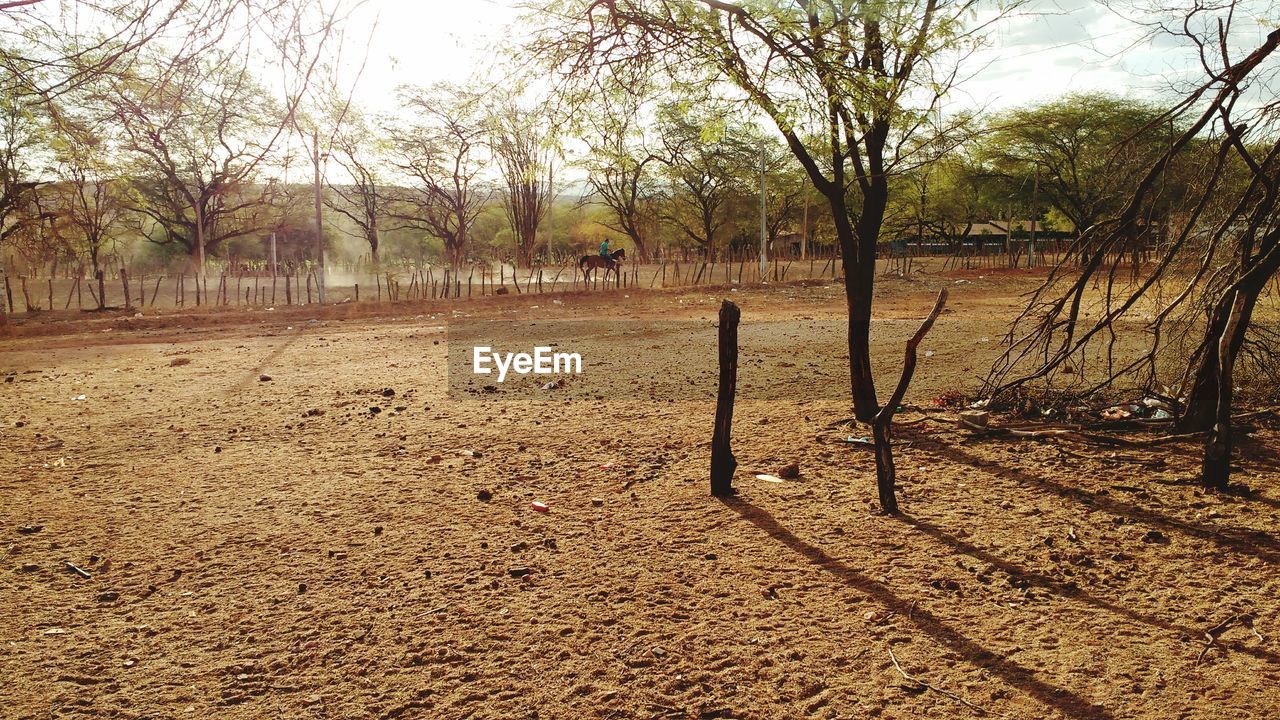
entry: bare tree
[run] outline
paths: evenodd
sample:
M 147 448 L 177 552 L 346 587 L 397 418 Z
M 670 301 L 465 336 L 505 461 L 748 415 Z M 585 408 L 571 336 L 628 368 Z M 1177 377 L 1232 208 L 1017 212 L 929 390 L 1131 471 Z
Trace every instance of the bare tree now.
M 516 262 L 521 267 L 533 266 L 539 227 L 546 216 L 556 196 L 554 181 L 559 151 L 550 119 L 538 112 L 522 108 L 511 98 L 491 111 L 490 144 L 505 185 L 502 200 L 516 243 Z
M 280 65 L 285 94 L 295 100 L 307 83 L 323 47 L 336 26 L 367 0 L 105 0 L 101 2 L 54 2 L 50 0 L 21 0 L 0 5 L 0 94 L 42 104 L 48 114 L 56 119 L 64 105 L 74 106 L 87 94 L 98 91 L 104 83 L 136 77 L 140 66 L 147 66 L 147 74 L 156 85 L 179 83 L 192 64 L 216 57 L 256 56 L 264 69 Z M 291 110 L 296 102 L 286 101 Z
M 252 191 L 256 173 L 284 129 L 281 113 L 244 66 L 228 56 L 192 62 L 157 85 L 141 74 L 113 81 L 103 98 L 123 134 L 124 147 L 135 160 L 138 176 L 134 209 L 164 229 L 159 242 L 177 242 L 187 248 L 194 270 L 202 277 L 206 254 L 216 251 L 222 242 L 259 229 L 236 221 L 267 201 L 263 193 Z
M 391 213 L 392 194 L 386 184 L 381 157 L 385 150 L 360 116 L 351 116 L 333 137 L 331 159 L 340 166 L 349 182 L 328 184 L 332 195 L 325 200 L 326 206 L 351 221 L 369 248 L 371 260 L 375 270 L 379 269 L 380 222 Z
M 1207 79 L 1154 122 L 1179 124 L 1185 128 L 1148 167 L 1120 211 L 1086 232 L 1082 264 L 1056 267 L 1012 328 L 1009 349 L 989 375 L 986 388 L 996 400 L 1032 383 L 1055 383 L 1064 368 L 1101 356 L 1102 372 L 1070 390 L 1072 396 L 1087 397 L 1104 388 L 1136 386 L 1176 407 L 1182 431 L 1208 431 L 1203 474 L 1204 485 L 1225 490 L 1230 467 L 1233 372 L 1241 358 L 1253 355 L 1273 365 L 1276 336 L 1251 321 L 1260 296 L 1280 271 L 1280 143 L 1277 139 L 1275 91 L 1267 85 L 1274 72 L 1265 65 L 1280 44 L 1280 31 L 1275 31 L 1244 57 L 1235 60 L 1228 45 L 1235 2 L 1217 7 L 1195 6 L 1156 26 L 1198 50 Z M 1172 214 L 1156 261 L 1126 286 L 1115 281 L 1124 250 L 1144 235 L 1169 178 L 1181 162 L 1198 169 L 1198 175 L 1180 199 L 1179 213 Z M 1140 318 L 1152 340 L 1136 357 L 1117 359 L 1115 325 Z M 1267 99 L 1260 107 L 1244 100 L 1256 91 Z M 1234 174 L 1243 174 L 1243 183 L 1233 183 Z M 1069 374 L 1079 378 L 1079 366 Z
M 408 187 L 396 195 L 397 205 L 392 215 L 404 226 L 423 230 L 443 240 L 450 265 L 458 267 L 465 259 L 474 222 L 490 196 L 490 191 L 481 180 L 487 133 L 479 98 L 455 86 L 438 85 L 430 89 L 407 88 L 401 91 L 402 102 L 420 117 L 415 123 L 393 126 L 389 130 L 393 163 L 409 180 Z
M 75 122 L 64 122 L 58 147 L 58 161 L 59 182 L 55 192 L 60 218 L 76 232 L 98 285 L 97 298 L 99 310 L 106 306 L 103 260 L 104 246 L 111 238 L 125 216 L 124 182 L 111 176 L 107 169 L 111 160 L 106 154 L 103 137 L 92 128 Z

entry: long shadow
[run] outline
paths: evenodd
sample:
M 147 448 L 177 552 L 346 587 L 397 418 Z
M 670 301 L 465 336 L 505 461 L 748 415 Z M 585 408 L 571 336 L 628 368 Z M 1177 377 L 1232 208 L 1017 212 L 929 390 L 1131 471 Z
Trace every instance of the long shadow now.
M 224 396 L 228 398 L 257 383 L 262 372 L 269 367 L 271 363 L 279 357 L 302 337 L 296 332 L 294 334 L 284 337 L 283 341 L 273 349 L 252 368 L 242 376 L 240 380 L 234 383 L 224 391 Z
M 1053 707 L 1070 717 L 1082 720 L 1111 720 L 1115 717 L 1105 708 L 1069 691 L 1038 679 L 1032 671 L 987 649 L 945 624 L 932 614 L 899 597 L 884 585 L 869 578 L 815 546 L 797 537 L 778 523 L 772 515 L 741 498 L 732 498 L 724 501 L 725 505 L 780 542 L 854 589 L 873 598 L 885 607 L 911 621 L 931 637 L 949 647 L 976 665 L 994 674 L 1046 705 Z
M 1160 618 L 1142 614 L 1128 607 L 1102 599 L 1074 585 L 1064 583 L 1053 578 L 1032 572 L 963 540 L 953 535 L 925 520 L 903 514 L 899 518 L 926 535 L 964 555 L 978 559 L 998 568 L 1013 577 L 1019 578 L 1034 586 L 1148 626 L 1158 629 L 1195 638 L 1203 637 L 1204 631 L 1178 625 Z M 1267 650 L 1219 640 L 1220 645 L 1272 663 L 1280 664 L 1280 656 Z
M 1237 453 L 1242 463 L 1257 466 L 1270 471 L 1280 471 L 1280 456 L 1272 452 L 1269 445 L 1251 434 L 1237 437 L 1235 441 Z
M 1280 541 L 1264 531 L 1225 531 L 1174 519 L 1140 506 L 1120 501 L 1041 477 L 1037 477 L 1015 467 L 1000 465 L 1000 477 L 1008 477 L 1025 486 L 1044 490 L 1064 498 L 1081 502 L 1093 508 L 1105 510 L 1114 514 L 1138 519 L 1146 523 L 1213 543 L 1223 548 L 1240 554 L 1253 556 L 1273 564 L 1280 564 Z M 954 446 L 934 440 L 926 442 L 917 441 L 915 449 L 966 466 L 977 467 L 983 460 Z

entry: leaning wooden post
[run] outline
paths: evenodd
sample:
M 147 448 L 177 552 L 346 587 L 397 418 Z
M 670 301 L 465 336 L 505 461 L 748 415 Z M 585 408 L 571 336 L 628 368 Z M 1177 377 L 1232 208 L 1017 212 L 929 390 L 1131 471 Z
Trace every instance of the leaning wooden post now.
M 718 497 L 733 495 L 732 478 L 736 469 L 736 459 L 731 450 L 731 428 L 736 386 L 737 357 L 738 353 L 737 332 L 741 311 L 732 301 L 724 300 L 719 313 L 718 343 L 719 347 L 719 385 L 711 454 L 711 494 Z
M 891 438 L 891 426 L 894 414 L 902 400 L 913 376 L 917 361 L 917 347 L 934 323 L 944 307 L 948 297 L 948 291 L 944 288 L 939 293 L 934 306 L 913 337 L 907 341 L 903 370 L 896 388 L 889 400 L 877 413 L 872 423 L 877 470 L 877 487 L 881 508 L 885 513 L 898 514 L 898 508 L 895 494 L 896 474 L 892 453 Z

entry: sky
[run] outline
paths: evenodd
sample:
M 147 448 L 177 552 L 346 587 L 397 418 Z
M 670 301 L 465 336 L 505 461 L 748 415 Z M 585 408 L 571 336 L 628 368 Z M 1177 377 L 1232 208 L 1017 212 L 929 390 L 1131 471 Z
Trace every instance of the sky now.
M 1137 97 L 1156 97 L 1181 81 L 1196 78 L 1200 72 L 1190 56 L 1167 40 L 1141 40 L 1145 32 L 1130 18 L 1095 0 L 1031 0 L 1018 14 L 1001 22 L 986 48 L 966 63 L 971 75 L 954 91 L 950 101 L 965 106 L 996 110 L 1054 99 L 1067 92 L 1104 90 Z M 479 75 L 499 84 L 510 74 L 511 61 L 500 55 L 499 47 L 508 47 L 525 32 L 517 0 L 372 0 L 350 21 L 343 53 L 347 77 L 352 79 L 368 47 L 367 62 L 355 94 L 361 105 L 377 111 L 395 111 L 394 89 L 401 84 L 427 85 L 440 81 L 462 82 Z M 1240 47 L 1254 47 L 1274 26 L 1242 13 L 1235 25 L 1234 42 Z

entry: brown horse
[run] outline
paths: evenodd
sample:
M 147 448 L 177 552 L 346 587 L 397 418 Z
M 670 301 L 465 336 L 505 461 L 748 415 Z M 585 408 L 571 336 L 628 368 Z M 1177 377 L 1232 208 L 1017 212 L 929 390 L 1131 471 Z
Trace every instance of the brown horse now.
M 608 258 L 600 255 L 588 255 L 582 256 L 579 262 L 579 269 L 584 273 L 584 282 L 588 281 L 592 270 L 596 271 L 603 266 L 606 270 L 605 281 L 608 282 L 609 273 L 618 274 L 621 260 L 625 260 L 625 249 L 620 248 L 610 254 Z

